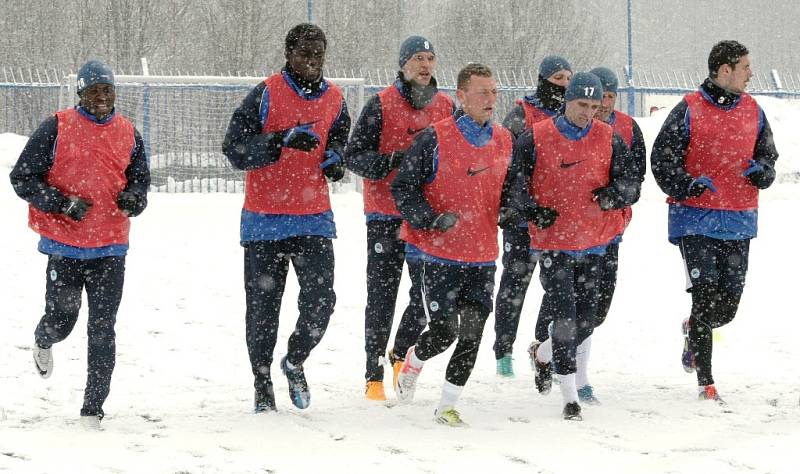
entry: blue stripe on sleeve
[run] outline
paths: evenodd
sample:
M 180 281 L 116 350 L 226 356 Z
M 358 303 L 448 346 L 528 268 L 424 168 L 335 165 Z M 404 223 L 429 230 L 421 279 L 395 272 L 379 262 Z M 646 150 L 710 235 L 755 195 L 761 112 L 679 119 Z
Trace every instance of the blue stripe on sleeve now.
M 262 94 L 259 111 L 259 119 L 263 129 L 266 123 L 268 118 L 269 106 L 269 88 L 265 87 Z

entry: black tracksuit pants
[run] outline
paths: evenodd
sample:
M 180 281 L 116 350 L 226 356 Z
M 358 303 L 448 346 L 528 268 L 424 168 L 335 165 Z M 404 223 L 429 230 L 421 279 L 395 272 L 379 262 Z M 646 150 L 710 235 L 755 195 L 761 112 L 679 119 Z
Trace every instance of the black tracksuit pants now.
M 333 286 L 334 280 L 334 253 L 331 239 L 318 236 L 300 236 L 274 241 L 249 242 L 244 244 L 244 269 L 246 300 L 246 339 L 256 390 L 264 393 L 267 387 L 272 385 L 270 371 L 278 330 L 281 304 L 290 262 L 294 267 L 300 289 L 298 299 L 298 315 L 294 331 L 288 341 L 287 358 L 294 365 L 302 365 L 325 334 L 336 300 Z
M 86 386 L 81 416 L 105 416 L 102 407 L 109 393 L 111 378 L 115 365 L 115 322 L 123 291 L 125 267 L 125 256 L 90 259 L 75 259 L 51 255 L 48 259 L 45 302 L 45 313 L 35 330 L 36 345 L 47 348 L 65 339 L 72 331 L 77 321 L 82 301 L 82 291 L 86 289 L 88 305 L 88 362 Z
M 713 346 L 712 329 L 726 325 L 734 319 L 744 287 L 749 257 L 749 239 L 741 240 L 723 240 L 702 236 L 688 236 L 680 239 L 679 246 L 686 268 L 688 281 L 687 290 L 692 294 L 692 305 L 690 318 L 689 347 L 694 352 L 698 385 L 702 386 L 713 384 L 712 367 L 712 354 Z
M 496 299 L 495 326 L 495 340 L 493 348 L 497 360 L 512 352 L 518 329 L 521 313 L 527 292 L 536 264 L 536 258 L 529 253 L 530 239 L 527 227 L 514 227 L 503 229 L 503 237 L 504 251 L 502 259 L 503 269 Z M 548 322 L 541 322 L 537 320 L 537 340 L 540 333 L 540 324 L 546 339 L 546 330 Z
M 598 289 L 598 297 L 597 314 L 595 320 L 595 328 L 601 325 L 605 320 L 609 312 L 616 286 L 618 266 L 619 244 L 611 244 L 607 246 L 606 253 L 600 259 L 600 271 Z
M 564 375 L 576 372 L 576 349 L 594 330 L 598 299 L 598 283 L 600 275 L 601 255 L 588 255 L 577 259 L 565 253 L 556 251 L 543 251 L 540 256 L 540 281 L 545 292 L 540 309 L 540 319 L 548 319 L 553 321 L 553 332 L 552 336 L 554 369 L 557 374 Z
M 365 336 L 366 370 L 365 377 L 367 381 L 382 381 L 384 376 L 384 368 L 380 361 L 385 355 L 392 327 L 397 298 L 405 257 L 405 242 L 398 238 L 402 219 L 367 221 L 367 304 L 365 312 Z M 409 293 L 409 303 L 401 318 L 395 338 L 393 350 L 397 357 L 403 359 L 409 347 L 414 344 L 427 323 L 422 301 L 421 274 L 421 262 L 408 262 L 408 269 L 411 282 Z
M 426 331 L 421 334 L 417 342 L 415 351 L 418 358 L 425 361 L 445 351 L 457 340 L 457 344 L 446 369 L 446 381 L 458 386 L 464 386 L 471 375 L 477 356 L 485 324 L 492 309 L 492 298 L 496 266 L 464 266 L 425 262 L 423 266 L 423 291 L 427 314 L 430 320 Z

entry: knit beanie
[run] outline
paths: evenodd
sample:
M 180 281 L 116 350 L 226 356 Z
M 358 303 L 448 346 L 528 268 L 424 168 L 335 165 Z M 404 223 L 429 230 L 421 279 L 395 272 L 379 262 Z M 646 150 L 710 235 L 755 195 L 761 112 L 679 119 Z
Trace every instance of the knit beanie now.
M 98 84 L 107 84 L 114 85 L 114 75 L 112 70 L 109 66 L 102 62 L 97 60 L 90 60 L 81 66 L 77 75 L 77 93 L 79 94 L 93 85 Z
M 425 51 L 435 54 L 433 46 L 428 40 L 420 36 L 410 36 L 401 45 L 399 56 L 399 66 L 402 68 L 407 61 L 416 53 Z
M 604 92 L 610 92 L 616 94 L 618 89 L 618 79 L 615 73 L 611 69 L 604 67 L 596 67 L 589 72 L 593 74 L 599 78 L 603 86 Z
M 591 73 L 585 72 L 579 72 L 573 75 L 566 90 L 565 99 L 567 102 L 578 99 L 585 99 L 601 101 L 604 92 L 602 83 L 598 77 Z
M 539 67 L 539 75 L 546 79 L 561 70 L 565 70 L 572 71 L 571 67 L 568 61 L 561 56 L 553 55 L 549 55 L 542 60 Z

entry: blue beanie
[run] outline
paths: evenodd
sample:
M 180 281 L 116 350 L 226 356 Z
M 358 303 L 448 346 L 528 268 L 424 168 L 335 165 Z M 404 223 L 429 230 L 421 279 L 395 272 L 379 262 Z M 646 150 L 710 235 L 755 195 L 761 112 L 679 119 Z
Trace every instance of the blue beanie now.
M 551 55 L 544 58 L 540 64 L 539 69 L 539 74 L 542 78 L 546 79 L 561 70 L 565 70 L 572 71 L 570 64 L 567 60 L 560 56 L 555 55 Z
M 585 99 L 601 101 L 604 90 L 600 79 L 592 73 L 584 72 L 579 72 L 573 75 L 566 90 L 565 99 L 567 102 L 578 99 Z
M 420 36 L 410 36 L 401 45 L 399 56 L 399 66 L 402 68 L 407 61 L 416 53 L 424 51 L 435 54 L 433 46 L 428 40 Z
M 597 67 L 589 71 L 599 78 L 603 86 L 604 92 L 610 92 L 616 94 L 618 89 L 618 79 L 615 73 L 611 69 L 604 67 Z
M 107 84 L 114 85 L 114 75 L 112 70 L 109 66 L 102 62 L 97 60 L 90 60 L 81 66 L 77 75 L 77 93 L 79 94 L 86 89 L 95 84 Z

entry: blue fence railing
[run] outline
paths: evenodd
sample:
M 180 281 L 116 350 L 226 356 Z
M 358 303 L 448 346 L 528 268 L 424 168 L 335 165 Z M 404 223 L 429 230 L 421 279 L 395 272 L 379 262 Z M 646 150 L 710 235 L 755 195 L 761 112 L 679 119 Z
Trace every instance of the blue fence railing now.
M 221 152 L 221 143 L 231 115 L 253 84 L 235 86 L 202 84 L 137 85 L 117 84 L 117 107 L 135 123 L 142 134 L 150 158 L 154 185 L 163 190 L 221 191 L 234 192 L 241 190 L 242 173 L 231 168 Z M 0 83 L 0 132 L 29 136 L 43 120 L 60 108 L 59 98 L 67 89 L 62 83 L 44 82 L 40 83 Z M 648 85 L 619 88 L 618 107 L 624 107 L 633 96 L 634 116 L 647 116 L 654 103 L 666 104 L 665 96 L 681 96 L 694 90 L 703 78 L 673 75 L 668 78 L 661 76 L 637 78 Z M 532 78 L 519 74 L 498 74 L 498 100 L 495 113 L 496 120 L 501 121 L 520 97 L 533 92 Z M 758 78 L 751 82 L 753 95 L 800 100 L 800 80 L 781 81 L 778 75 Z M 354 122 L 358 117 L 361 101 L 384 88 L 383 84 L 363 85 L 363 97 L 358 86 L 342 86 Z M 455 97 L 455 78 L 445 73 L 439 81 L 440 89 Z M 384 78 L 388 81 L 394 79 L 388 73 Z

